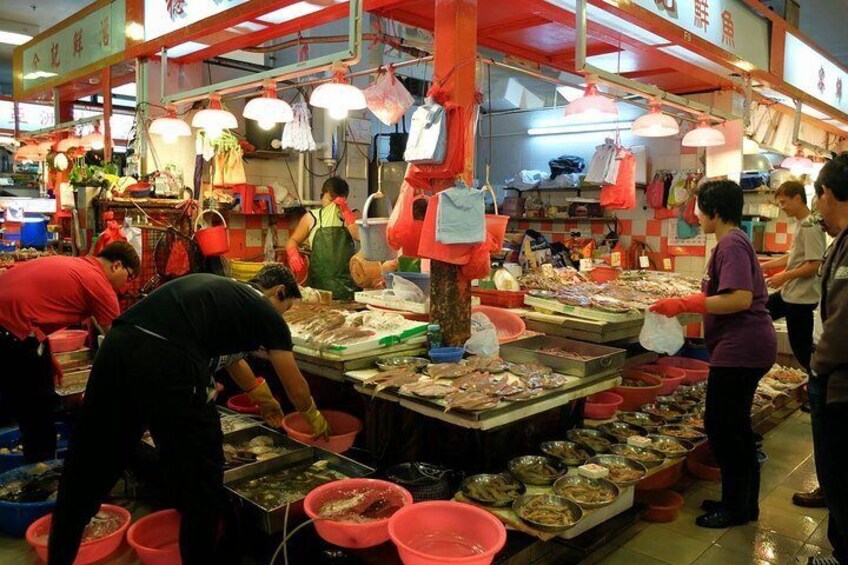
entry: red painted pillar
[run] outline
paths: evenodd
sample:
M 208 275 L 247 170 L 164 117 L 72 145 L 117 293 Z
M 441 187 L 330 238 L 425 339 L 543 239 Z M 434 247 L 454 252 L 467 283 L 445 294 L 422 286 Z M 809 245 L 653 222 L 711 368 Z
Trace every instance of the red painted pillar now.
M 435 80 L 445 81 L 442 86 L 447 90 L 449 100 L 463 107 L 473 107 L 476 94 L 477 16 L 478 0 L 435 0 Z M 470 281 L 460 280 L 459 267 L 433 260 L 431 267 L 431 320 L 441 325 L 446 345 L 462 346 L 470 335 L 470 320 L 471 294 Z M 462 113 L 466 133 L 464 179 L 469 186 L 473 180 L 474 162 L 474 113 Z M 447 181 L 441 188 L 454 185 L 452 181 Z

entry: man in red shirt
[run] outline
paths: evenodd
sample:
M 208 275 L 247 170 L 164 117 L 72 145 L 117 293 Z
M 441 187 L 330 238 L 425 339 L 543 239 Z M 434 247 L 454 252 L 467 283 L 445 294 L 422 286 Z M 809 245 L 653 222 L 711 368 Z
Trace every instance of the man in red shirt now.
M 120 313 L 117 293 L 139 269 L 139 256 L 128 242 L 115 242 L 104 248 L 98 256 L 77 258 L 64 256 L 46 257 L 17 265 L 0 277 L 0 357 L 4 364 L 0 377 L 0 393 L 20 427 L 25 461 L 34 462 L 52 458 L 56 448 L 56 433 L 53 421 L 54 394 L 53 363 L 47 335 L 92 317 L 105 332 Z

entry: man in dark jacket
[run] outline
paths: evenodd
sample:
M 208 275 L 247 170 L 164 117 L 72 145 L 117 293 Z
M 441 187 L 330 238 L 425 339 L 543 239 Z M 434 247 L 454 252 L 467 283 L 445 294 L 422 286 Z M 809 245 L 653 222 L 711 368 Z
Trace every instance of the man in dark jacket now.
M 834 549 L 834 558 L 810 558 L 809 563 L 816 565 L 829 565 L 848 564 L 848 452 L 845 448 L 845 439 L 848 434 L 848 349 L 845 344 L 848 327 L 848 153 L 843 153 L 825 164 L 815 184 L 821 214 L 828 233 L 836 239 L 826 254 L 822 272 L 822 296 L 820 310 L 823 323 L 823 331 L 811 361 L 811 379 L 827 379 L 826 406 L 823 421 L 821 468 L 817 470 L 829 512 L 828 537 Z

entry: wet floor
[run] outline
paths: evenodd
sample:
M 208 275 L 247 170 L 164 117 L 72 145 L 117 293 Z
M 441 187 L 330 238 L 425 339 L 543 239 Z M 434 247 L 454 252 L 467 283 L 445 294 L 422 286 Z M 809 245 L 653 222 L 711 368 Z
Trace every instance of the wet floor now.
M 791 501 L 792 493 L 801 490 L 810 490 L 817 485 L 813 460 L 809 415 L 798 411 L 766 435 L 763 447 L 770 459 L 763 465 L 759 521 L 748 525 L 719 530 L 699 528 L 694 524 L 695 518 L 704 513 L 698 508 L 703 500 L 720 498 L 720 486 L 718 482 L 697 481 L 684 493 L 685 505 L 674 522 L 662 524 L 638 523 L 615 538 L 611 544 L 584 560 L 584 564 L 623 565 L 686 564 L 710 565 L 779 564 L 795 563 L 798 557 L 804 564 L 807 556 L 830 556 L 831 548 L 826 535 L 827 511 L 823 509 L 810 509 L 794 506 Z

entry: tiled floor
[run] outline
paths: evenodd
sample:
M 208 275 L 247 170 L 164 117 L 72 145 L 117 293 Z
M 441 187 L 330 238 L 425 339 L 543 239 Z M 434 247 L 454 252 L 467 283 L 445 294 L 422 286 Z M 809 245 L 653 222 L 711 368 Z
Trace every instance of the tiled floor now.
M 808 414 L 798 412 L 766 435 L 763 449 L 770 456 L 763 468 L 761 487 L 760 517 L 759 522 L 723 530 L 711 530 L 696 527 L 693 520 L 703 512 L 698 508 L 704 498 L 720 498 L 720 484 L 700 480 L 684 493 L 686 503 L 674 522 L 663 524 L 638 523 L 617 537 L 611 544 L 584 560 L 584 564 L 613 565 L 693 564 L 704 565 L 787 564 L 814 555 L 829 556 L 832 548 L 827 540 L 826 510 L 799 508 L 791 503 L 793 492 L 810 489 L 816 485 Z

